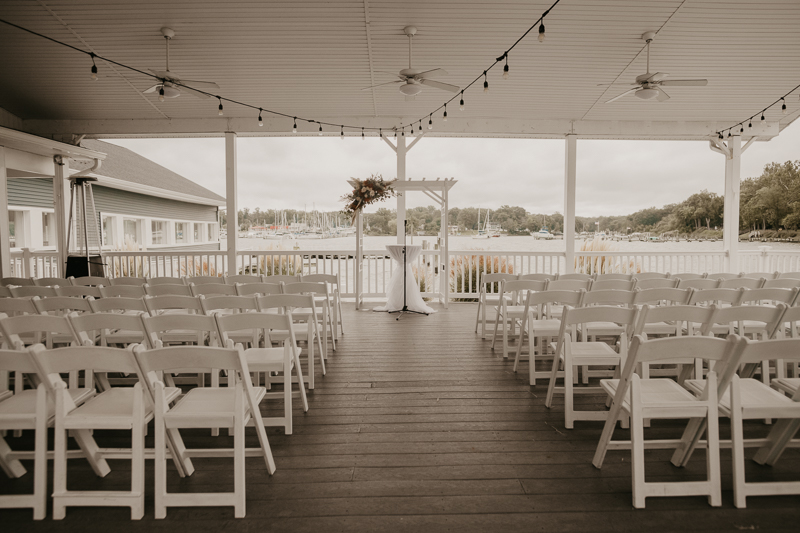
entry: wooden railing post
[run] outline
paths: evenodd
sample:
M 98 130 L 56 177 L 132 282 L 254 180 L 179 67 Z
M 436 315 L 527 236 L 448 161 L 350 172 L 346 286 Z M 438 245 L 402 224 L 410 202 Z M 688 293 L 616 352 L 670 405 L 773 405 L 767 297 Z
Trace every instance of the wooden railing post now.
M 34 274 L 32 274 L 33 269 L 31 267 L 31 262 L 32 258 L 30 249 L 25 246 L 22 250 L 22 263 L 23 277 L 34 277 Z

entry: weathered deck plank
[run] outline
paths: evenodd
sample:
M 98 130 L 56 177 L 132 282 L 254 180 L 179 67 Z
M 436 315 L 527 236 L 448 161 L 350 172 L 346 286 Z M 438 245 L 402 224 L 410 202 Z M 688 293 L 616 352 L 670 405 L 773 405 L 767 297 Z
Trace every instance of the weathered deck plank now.
M 248 458 L 247 517 L 236 521 L 230 508 L 171 509 L 166 520 L 154 521 L 152 505 L 152 463 L 148 462 L 146 518 L 140 523 L 130 521 L 126 509 L 70 508 L 64 521 L 34 523 L 28 510 L 0 510 L 2 532 L 91 530 L 138 531 L 364 531 L 657 531 L 690 530 L 719 531 L 796 529 L 800 513 L 797 496 L 749 498 L 745 511 L 732 508 L 730 451 L 722 451 L 723 508 L 711 509 L 704 498 L 648 498 L 646 510 L 632 510 L 629 452 L 610 452 L 602 471 L 590 465 L 602 424 L 578 421 L 574 430 L 564 430 L 561 402 L 551 410 L 544 407 L 545 384 L 532 388 L 527 385 L 527 362 L 516 375 L 511 363 L 489 349 L 490 341 L 473 334 L 475 305 L 456 304 L 429 317 L 407 316 L 398 321 L 383 313 L 345 311 L 346 333 L 335 352 L 329 355 L 327 377 L 317 365 L 317 389 L 309 396 L 310 410 L 306 415 L 295 405 L 295 434 L 289 437 L 274 429 L 268 431 L 278 467 L 275 476 L 267 476 L 263 461 Z M 171 470 L 170 490 L 203 491 L 232 489 L 232 462 L 224 459 L 196 460 L 197 473 L 183 481 Z M 85 463 L 79 460 L 69 462 L 70 486 L 92 489 L 124 488 L 130 478 L 126 461 L 112 461 L 113 472 L 105 479 L 97 479 Z M 695 480 L 705 475 L 704 453 L 698 453 L 686 468 L 676 470 L 668 461 L 668 451 L 648 450 L 648 479 Z M 800 479 L 800 450 L 789 450 L 774 469 L 748 463 L 747 474 L 750 479 Z M 229 437 L 211 438 L 206 431 L 186 432 L 187 445 L 201 447 L 228 446 Z M 682 427 L 674 422 L 657 422 L 645 433 L 648 438 L 678 437 Z M 0 475 L 0 492 L 29 490 L 30 476 L 12 481 Z M 124 446 L 128 437 L 116 432 L 97 432 L 102 445 Z M 604 399 L 590 396 L 575 401 L 602 410 Z M 763 435 L 768 429 L 757 423 L 747 425 L 748 434 Z M 15 447 L 30 446 L 30 437 L 10 440 Z M 277 403 L 266 410 L 278 414 L 282 408 Z M 728 422 L 722 421 L 722 434 L 728 434 Z M 247 440 L 256 444 L 251 430 Z

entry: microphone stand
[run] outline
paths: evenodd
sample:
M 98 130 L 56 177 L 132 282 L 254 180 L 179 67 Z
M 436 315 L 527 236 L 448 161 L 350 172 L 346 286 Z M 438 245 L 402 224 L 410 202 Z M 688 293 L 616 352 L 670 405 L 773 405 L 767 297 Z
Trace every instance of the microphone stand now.
M 402 253 L 403 255 L 403 307 L 401 310 L 391 311 L 388 314 L 399 313 L 396 319 L 398 322 L 403 314 L 419 314 L 428 316 L 428 313 L 421 312 L 408 309 L 407 304 L 407 247 L 406 243 L 408 222 L 406 218 L 404 221 L 404 240 Z

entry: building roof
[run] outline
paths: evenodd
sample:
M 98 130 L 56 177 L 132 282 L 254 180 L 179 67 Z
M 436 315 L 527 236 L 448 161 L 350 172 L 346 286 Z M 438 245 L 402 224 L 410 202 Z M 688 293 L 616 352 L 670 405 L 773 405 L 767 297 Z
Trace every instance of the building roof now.
M 225 205 L 225 198 L 174 172 L 126 148 L 97 140 L 84 139 L 81 143 L 82 147 L 106 154 L 106 157 L 98 171 L 92 174 L 100 177 L 111 178 L 111 180 L 100 179 L 100 184 L 107 186 L 184 201 L 217 205 Z M 83 170 L 91 167 L 91 161 L 75 161 L 70 165 L 77 170 Z

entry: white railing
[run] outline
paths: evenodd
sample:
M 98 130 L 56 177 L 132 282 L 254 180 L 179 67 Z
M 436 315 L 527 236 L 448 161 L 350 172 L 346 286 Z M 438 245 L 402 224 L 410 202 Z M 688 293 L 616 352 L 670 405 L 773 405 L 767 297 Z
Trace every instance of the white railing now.
M 740 270 L 744 272 L 796 272 L 800 271 L 800 251 L 772 251 L 769 246 L 761 246 L 758 251 L 739 251 Z
M 544 252 L 455 250 L 450 252 L 448 273 L 450 297 L 457 299 L 473 299 L 477 296 L 479 273 L 508 272 L 518 274 L 567 272 L 564 252 Z M 355 250 L 254 250 L 238 251 L 237 272 L 271 275 L 302 273 L 306 275 L 318 273 L 339 274 L 341 282 L 340 291 L 343 297 L 354 298 L 356 293 L 355 280 L 356 263 Z M 575 271 L 587 273 L 634 273 L 641 272 L 683 273 L 726 272 L 727 253 L 723 251 L 682 253 L 672 252 L 577 252 L 575 256 Z M 183 276 L 227 274 L 227 257 L 225 251 L 192 252 L 180 251 L 115 251 L 103 253 L 107 276 Z M 757 251 L 739 251 L 740 271 L 749 272 L 800 271 L 800 251 L 774 251 L 766 246 Z M 363 295 L 367 298 L 380 298 L 385 296 L 395 264 L 385 250 L 365 250 L 363 266 Z M 58 275 L 58 254 L 54 251 L 33 251 L 22 249 L 11 253 L 12 275 L 20 277 L 53 277 Z M 439 269 L 442 262 L 440 250 L 425 250 L 411 265 L 423 296 L 436 299 L 443 291 Z
M 593 252 L 575 251 L 575 271 L 589 274 L 602 273 L 617 273 L 634 274 L 638 272 L 683 273 L 703 273 L 722 272 L 726 271 L 726 264 L 727 252 L 694 252 L 688 253 L 666 252 Z

